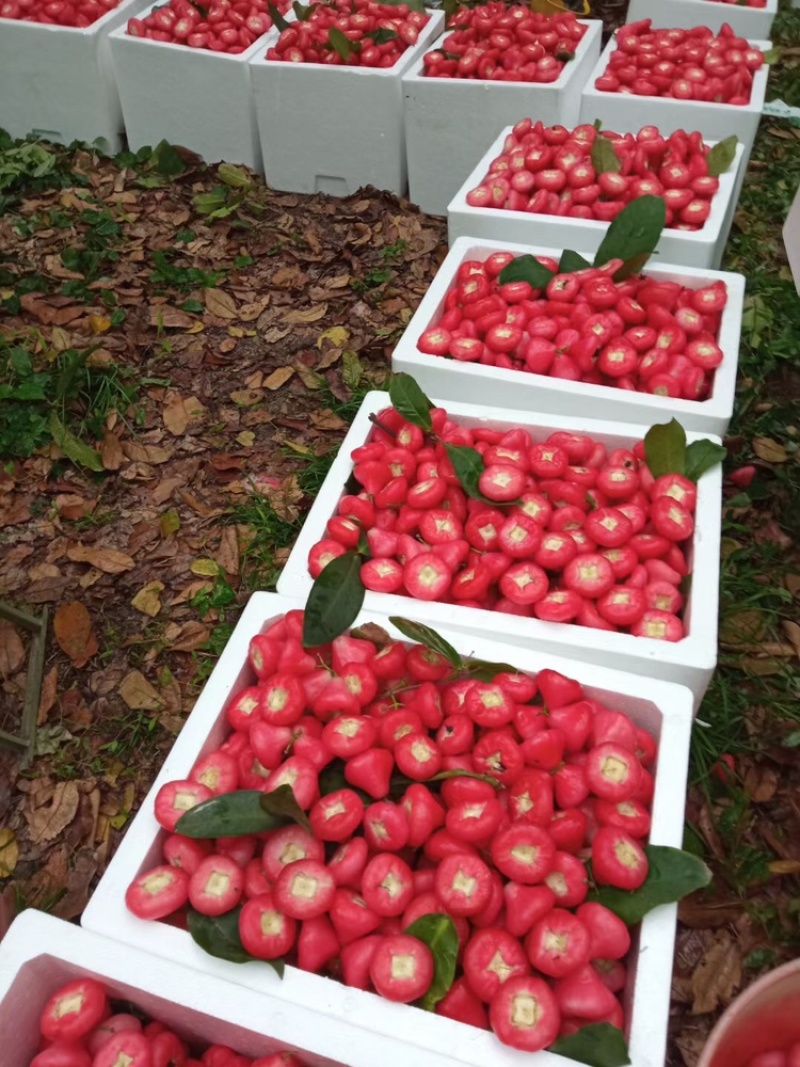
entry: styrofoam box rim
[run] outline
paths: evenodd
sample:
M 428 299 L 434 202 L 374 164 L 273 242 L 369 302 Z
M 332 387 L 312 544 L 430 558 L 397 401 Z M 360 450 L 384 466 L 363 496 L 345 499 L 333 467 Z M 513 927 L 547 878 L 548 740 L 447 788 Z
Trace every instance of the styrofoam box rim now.
M 89 929 L 241 985 L 268 992 L 288 1003 L 313 1004 L 317 1012 L 342 1018 L 355 1014 L 359 1026 L 389 1047 L 389 1041 L 406 1043 L 404 1060 L 382 1057 L 386 1067 L 407 1067 L 410 1051 L 419 1067 L 443 1067 L 455 1063 L 484 1067 L 524 1067 L 534 1061 L 537 1067 L 565 1067 L 573 1061 L 544 1052 L 535 1059 L 500 1045 L 492 1035 L 433 1015 L 388 1002 L 370 993 L 351 989 L 335 981 L 288 968 L 283 982 L 277 982 L 269 967 L 243 967 L 210 958 L 176 927 L 140 921 L 125 909 L 124 894 L 129 883 L 148 863 L 156 862 L 154 850 L 163 833 L 154 816 L 154 798 L 164 782 L 185 777 L 207 743 L 209 735 L 239 682 L 251 637 L 262 630 L 267 621 L 303 604 L 297 599 L 269 593 L 253 594 L 212 674 L 87 907 L 81 922 Z M 691 694 L 681 686 L 578 663 L 550 654 L 524 650 L 443 628 L 441 634 L 464 653 L 495 661 L 511 660 L 519 669 L 530 672 L 549 667 L 582 681 L 590 693 L 615 694 L 617 707 L 634 712 L 648 707 L 661 713 L 659 751 L 666 754 L 662 774 L 656 767 L 651 843 L 681 846 L 691 720 Z M 677 905 L 656 908 L 642 920 L 629 1038 L 632 1061 L 639 1067 L 662 1067 L 665 1045 Z M 382 613 L 367 610 L 360 613 L 353 626 L 376 621 L 394 637 L 405 640 Z M 351 1052 L 350 1067 L 375 1067 L 375 1045 L 364 1054 Z M 410 604 L 406 614 L 418 615 Z
M 0 28 L 4 33 L 9 31 L 13 28 L 24 28 L 33 32 L 66 33 L 81 37 L 91 38 L 100 34 L 104 30 L 105 25 L 128 6 L 135 6 L 136 0 L 122 0 L 117 6 L 108 11 L 90 26 L 82 28 L 29 22 L 17 19 L 11 19 L 0 17 Z
M 754 73 L 750 100 L 747 105 L 741 106 L 703 101 L 681 100 L 669 97 L 634 97 L 637 101 L 647 106 L 653 104 L 657 107 L 666 105 L 678 107 L 683 111 L 702 110 L 712 108 L 715 114 L 731 116 L 733 126 L 735 126 L 735 116 L 741 114 L 760 114 L 765 100 L 769 68 L 766 63 Z M 616 50 L 616 34 L 611 37 L 586 81 L 582 94 L 583 98 L 594 98 L 627 100 L 632 94 L 603 92 L 595 88 L 595 80 L 605 71 L 611 52 Z M 772 42 L 765 40 L 749 40 L 748 44 L 765 52 L 772 48 Z M 687 125 L 692 121 L 687 118 Z
M 369 1037 L 360 1028 L 316 1011 L 313 1006 L 294 1004 L 289 1007 L 266 983 L 257 991 L 234 985 L 207 974 L 203 975 L 162 957 L 154 967 L 153 955 L 131 944 L 122 954 L 119 942 L 30 908 L 16 917 L 0 946 L 0 1009 L 19 979 L 25 985 L 19 997 L 29 1016 L 21 1024 L 30 1022 L 31 1052 L 24 1060 L 16 1060 L 16 1042 L 27 1037 L 27 1032 L 20 1035 L 18 1014 L 13 1032 L 4 1033 L 4 1067 L 27 1067 L 38 1046 L 38 1014 L 49 996 L 61 985 L 79 976 L 90 976 L 104 983 L 114 999 L 133 1002 L 149 1015 L 187 1037 L 205 1045 L 219 1043 L 220 1022 L 232 1028 L 230 1039 L 236 1050 L 255 1057 L 295 1048 L 309 1067 L 341 1067 L 366 1062 L 363 1049 Z M 401 1043 L 386 1039 L 387 1067 L 401 1067 L 405 1050 Z M 29 968 L 36 968 L 36 994 L 31 998 Z M 234 1032 L 240 1032 L 249 1048 L 237 1047 Z M 361 1050 L 357 1061 L 349 1057 L 353 1047 Z
M 420 335 L 430 325 L 436 311 L 453 281 L 459 264 L 468 258 L 486 258 L 482 252 L 509 251 L 519 255 L 528 253 L 559 258 L 562 249 L 498 242 L 463 236 L 455 241 L 395 348 L 393 355 L 405 363 L 448 370 L 476 383 L 476 390 L 480 390 L 481 383 L 500 382 L 531 391 L 567 394 L 582 398 L 607 401 L 639 418 L 689 415 L 721 419 L 730 419 L 734 402 L 740 331 L 746 280 L 739 274 L 664 263 L 645 266 L 642 273 L 660 279 L 706 283 L 722 279 L 728 287 L 728 301 L 720 323 L 718 342 L 724 353 L 723 362 L 715 371 L 711 397 L 704 401 L 676 399 L 581 382 L 574 382 L 526 372 L 449 360 L 419 352 L 416 346 Z
M 452 85 L 479 87 L 485 89 L 491 86 L 493 90 L 500 88 L 504 90 L 520 89 L 530 91 L 534 89 L 541 91 L 558 91 L 564 89 L 574 76 L 575 71 L 580 71 L 581 61 L 595 40 L 601 36 L 603 24 L 601 20 L 589 19 L 580 19 L 579 21 L 588 27 L 576 49 L 574 59 L 564 65 L 558 79 L 550 83 L 512 82 L 499 82 L 483 79 L 429 78 L 422 75 L 424 57 L 420 56 L 403 76 L 404 82 L 421 82 L 427 86 Z
M 406 49 L 391 68 L 367 68 L 359 66 L 333 65 L 318 63 L 308 63 L 290 64 L 283 61 L 267 59 L 265 55 L 253 55 L 248 61 L 253 68 L 302 70 L 306 69 L 336 72 L 338 77 L 346 74 L 364 77 L 402 77 L 407 68 L 421 56 L 433 40 L 437 38 L 444 23 L 444 13 L 440 10 L 425 9 L 430 19 L 421 29 L 417 42 Z
M 108 35 L 115 44 L 120 41 L 124 41 L 126 45 L 135 46 L 141 45 L 162 50 L 165 54 L 176 53 L 182 56 L 188 55 L 235 63 L 248 63 L 256 50 L 269 46 L 273 39 L 277 39 L 278 31 L 274 25 L 252 43 L 253 44 L 240 53 L 215 52 L 208 49 L 198 48 L 191 48 L 184 44 L 165 42 L 129 35 L 127 31 L 127 25 L 123 23 Z M 155 9 L 164 5 L 164 0 L 155 0 L 136 16 L 141 19 L 145 18 Z
M 448 206 L 448 215 L 456 212 L 464 216 L 505 222 L 509 221 L 519 221 L 520 225 L 532 226 L 539 222 L 555 228 L 561 227 L 567 230 L 578 226 L 586 229 L 587 233 L 598 236 L 604 235 L 611 223 L 592 219 L 588 220 L 493 208 L 473 207 L 467 203 L 467 194 L 483 181 L 493 160 L 500 155 L 506 138 L 514 130 L 512 125 L 504 129 L 473 170 Z M 719 237 L 734 190 L 735 180 L 744 156 L 744 143 L 738 140 L 734 159 L 728 170 L 719 176 L 720 188 L 711 200 L 711 212 L 702 229 L 694 232 L 665 227 L 662 236 L 679 243 L 714 245 Z M 709 140 L 705 143 L 711 147 L 718 142 Z M 697 3 L 707 3 L 711 0 L 693 0 Z
M 513 638 L 513 644 L 535 639 L 555 651 L 565 647 L 598 655 L 623 655 L 646 669 L 655 663 L 711 671 L 716 666 L 719 554 L 721 531 L 720 505 L 722 473 L 720 464 L 703 474 L 699 482 L 695 522 L 693 574 L 703 582 L 703 595 L 698 597 L 696 587 L 687 602 L 691 613 L 688 636 L 679 642 L 669 642 L 566 624 L 553 623 L 474 608 L 416 600 L 395 594 L 366 593 L 365 604 L 373 610 L 392 615 L 412 611 L 426 622 Z M 307 568 L 308 552 L 323 535 L 327 520 L 335 513 L 340 497 L 354 466 L 349 453 L 366 440 L 372 428 L 369 415 L 391 405 L 388 392 L 369 392 L 362 403 L 310 511 L 278 581 L 278 591 L 306 597 L 313 583 Z M 649 427 L 640 424 L 604 421 L 460 403 L 430 398 L 459 422 L 548 430 L 560 429 L 629 442 L 643 438 Z M 687 432 L 688 442 L 704 437 L 719 441 L 714 435 Z

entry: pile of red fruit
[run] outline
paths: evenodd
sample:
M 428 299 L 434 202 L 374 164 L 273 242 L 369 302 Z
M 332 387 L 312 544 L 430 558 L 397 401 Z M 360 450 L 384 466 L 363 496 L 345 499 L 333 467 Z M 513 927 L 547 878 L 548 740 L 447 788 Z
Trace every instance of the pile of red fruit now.
M 438 47 L 424 56 L 423 74 L 430 77 L 519 82 L 551 83 L 558 79 L 566 63 L 571 60 L 587 28 L 569 11 L 549 16 L 534 12 L 525 5 L 508 6 L 497 0 L 490 0 L 486 4 L 473 8 L 460 7 L 450 21 L 449 28 L 453 30 Z
M 343 497 L 323 539 L 309 551 L 309 571 L 315 579 L 334 557 L 355 549 L 365 537 L 371 557 L 361 567 L 361 580 L 366 589 L 614 631 L 673 642 L 683 639 L 681 582 L 689 570 L 687 552 L 693 535 L 697 487 L 681 474 L 666 474 L 654 479 L 644 462 L 642 446 L 610 451 L 584 434 L 556 431 L 537 443 L 525 428 L 506 431 L 458 426 L 442 408 L 432 411 L 437 442 L 430 443 L 392 407 L 380 413 L 371 441 L 353 451 L 354 476 L 365 492 Z M 486 502 L 466 496 L 447 454 L 447 444 L 474 447 L 485 464 L 477 485 Z
M 209 0 L 207 5 L 185 0 L 168 0 L 167 4 L 155 8 L 142 19 L 132 18 L 128 20 L 127 35 L 168 43 L 181 44 L 192 48 L 232 54 L 240 54 L 273 27 L 269 12 L 270 0 Z M 275 5 L 282 13 L 288 9 L 291 0 L 275 0 Z
M 317 63 L 378 68 L 391 68 L 406 49 L 417 42 L 420 31 L 428 22 L 429 16 L 423 12 L 411 10 L 404 4 L 383 4 L 375 0 L 335 0 L 335 3 L 317 3 L 307 19 L 296 22 L 282 31 L 274 47 L 268 48 L 266 59 L 297 63 Z M 349 42 L 344 53 L 331 42 L 331 30 L 338 30 Z
M 624 714 L 587 698 L 580 684 L 548 669 L 533 677 L 507 670 L 481 682 L 425 646 L 342 635 L 324 648 L 307 651 L 302 647 L 303 611 L 291 611 L 250 642 L 250 663 L 258 682 L 238 693 L 225 710 L 233 731 L 222 745 L 198 760 L 187 779 L 162 786 L 154 814 L 169 835 L 163 843 L 164 864 L 138 876 L 127 893 L 128 907 L 140 917 L 154 919 L 173 914 L 187 903 L 206 916 L 225 914 L 243 902 L 237 924 L 244 949 L 259 959 L 285 957 L 307 971 L 337 975 L 346 983 L 404 1004 L 419 1000 L 431 986 L 434 959 L 426 943 L 405 931 L 424 915 L 450 915 L 459 939 L 459 975 L 436 1009 L 439 1014 L 493 1031 L 506 1043 L 532 1052 L 593 1021 L 624 1022 L 618 995 L 625 985 L 629 932 L 622 920 L 598 902 L 587 902 L 589 859 L 595 883 L 635 890 L 645 881 L 656 743 Z M 293 824 L 260 835 L 212 840 L 191 839 L 174 832 L 179 818 L 200 801 L 238 789 L 270 791 L 289 783 L 314 832 Z M 473 774 L 437 780 L 442 770 Z
M 747 40 L 736 35 L 729 24 L 724 24 L 716 36 L 708 27 L 651 30 L 651 19 L 625 25 L 616 32 L 616 47 L 604 72 L 595 80 L 595 89 L 605 92 L 651 96 L 743 106 L 750 102 L 754 73 L 764 64 L 764 55 L 759 49 L 751 47 Z
M 292 1053 L 277 1053 L 253 1059 L 236 1053 L 228 1047 L 215 1045 L 193 1056 L 186 1043 L 167 1027 L 159 1022 L 143 1023 L 139 1017 L 126 1011 L 116 1011 L 110 1003 L 104 986 L 93 978 L 77 978 L 60 987 L 47 1002 L 40 1017 L 42 1048 L 30 1063 L 30 1067 L 305 1067 L 300 1058 Z
M 506 138 L 500 155 L 492 161 L 488 172 L 479 185 L 467 193 L 466 200 L 471 207 L 500 209 L 609 222 L 631 201 L 643 195 L 662 196 L 666 203 L 666 227 L 695 231 L 702 228 L 710 213 L 710 202 L 720 187 L 718 178 L 709 175 L 706 158 L 710 149 L 703 142 L 702 133 L 678 131 L 664 138 L 655 126 L 644 127 L 636 135 L 597 130 L 594 125 L 582 124 L 571 131 L 562 126 L 547 127 L 526 118 L 517 123 Z M 619 170 L 597 171 L 592 161 L 592 147 L 599 136 L 608 139 L 619 161 Z
M 439 322 L 421 334 L 417 347 L 425 354 L 582 382 L 697 401 L 708 398 L 715 368 L 723 361 L 723 353 L 716 340 L 722 313 L 727 303 L 727 288 L 721 281 L 696 290 L 677 283 L 635 275 L 615 284 L 611 276 L 619 266 L 619 260 L 599 267 L 554 276 L 544 290 L 535 290 L 525 281 L 501 283 L 498 276 L 514 258 L 511 253 L 495 253 L 483 261 L 465 261 L 458 270 L 456 282 L 446 296 L 444 313 Z M 555 260 L 537 257 L 548 269 L 557 270 Z
M 4 0 L 0 5 L 0 18 L 4 18 L 66 27 L 87 28 L 118 6 L 119 0 L 49 0 L 43 4 L 38 0 Z

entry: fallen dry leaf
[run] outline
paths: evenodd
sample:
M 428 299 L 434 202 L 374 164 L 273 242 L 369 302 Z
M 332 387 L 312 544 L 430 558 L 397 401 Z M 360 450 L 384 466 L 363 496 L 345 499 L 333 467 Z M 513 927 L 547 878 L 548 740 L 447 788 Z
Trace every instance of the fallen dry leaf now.
M 100 454 L 104 469 L 113 471 L 117 470 L 121 467 L 125 457 L 120 443 L 120 439 L 114 434 L 107 432 L 100 446 Z
M 123 452 L 130 459 L 135 462 L 157 465 L 165 463 L 171 459 L 174 453 L 174 449 L 151 445 L 144 445 L 138 442 L 125 442 L 123 446 Z
M 266 379 L 263 383 L 264 387 L 272 391 L 275 391 L 288 382 L 293 376 L 295 372 L 295 368 L 291 366 L 284 366 L 273 371 Z
M 200 421 L 206 410 L 197 397 L 192 396 L 188 398 L 174 397 L 163 409 L 162 416 L 165 426 L 172 435 L 177 436 L 182 436 L 192 421 Z
M 164 584 L 159 581 L 152 581 L 138 591 L 131 601 L 131 605 L 140 612 L 151 617 L 156 617 L 161 610 L 162 606 L 159 595 L 165 588 Z
M 190 571 L 197 575 L 205 577 L 215 577 L 220 573 L 220 569 L 219 565 L 215 560 L 206 558 L 200 558 L 193 561 L 190 565 Z
M 51 841 L 70 825 L 78 811 L 80 795 L 76 781 L 57 782 L 49 808 L 41 807 L 23 812 L 28 823 L 31 841 L 35 844 Z
M 57 666 L 53 666 L 44 677 L 42 683 L 37 719 L 37 725 L 40 726 L 45 723 L 49 712 L 55 704 L 57 692 L 58 674 Z
M 783 445 L 771 438 L 767 437 L 755 437 L 752 442 L 753 450 L 758 457 L 766 462 L 777 464 L 786 462 L 788 458 L 788 454 Z
M 790 620 L 785 619 L 781 621 L 783 630 L 794 649 L 796 655 L 800 656 L 800 625 Z
M 321 350 L 323 346 L 324 341 L 328 340 L 336 348 L 341 348 L 346 344 L 350 337 L 350 332 L 345 326 L 332 326 L 323 331 L 317 340 L 317 348 Z
M 157 329 L 166 328 L 187 329 L 193 326 L 196 320 L 189 314 L 176 308 L 162 304 L 151 306 L 149 310 L 149 325 Z
M 245 430 L 238 434 L 236 438 L 237 442 L 244 447 L 249 448 L 254 444 L 255 438 L 253 431 Z
M 88 500 L 76 494 L 58 494 L 55 499 L 55 506 L 60 517 L 70 521 L 76 521 L 87 516 L 93 512 L 97 502 L 93 500 Z
M 246 389 L 234 391 L 230 393 L 230 399 L 236 404 L 242 406 L 252 406 L 260 402 L 263 398 L 259 390 Z
M 119 686 L 119 694 L 128 707 L 135 710 L 157 710 L 162 703 L 156 690 L 140 671 L 134 670 L 126 675 Z
M 327 304 L 320 304 L 318 306 L 306 309 L 295 309 L 288 312 L 283 316 L 283 321 L 284 325 L 300 325 L 313 323 L 324 317 L 327 312 Z
M 234 575 L 239 572 L 240 558 L 237 535 L 235 528 L 231 526 L 227 526 L 222 529 L 220 544 L 215 554 L 215 559 L 220 568 L 227 574 Z
M 69 601 L 59 606 L 54 615 L 54 630 L 57 643 L 68 656 L 76 668 L 83 667 L 98 650 L 98 644 L 92 628 L 91 618 L 85 606 L 80 601 Z
M 210 628 L 202 623 L 195 621 L 190 621 L 182 626 L 176 639 L 169 640 L 169 650 L 173 652 L 192 652 L 202 647 L 207 642 L 210 635 Z
M 8 620 L 0 619 L 0 677 L 9 677 L 19 671 L 25 662 L 25 652 L 23 643 L 15 626 Z
M 728 935 L 721 935 L 718 939 L 704 955 L 691 980 L 691 987 L 694 998 L 691 1010 L 692 1014 L 703 1014 L 715 1011 L 720 1006 L 727 1005 L 741 982 L 741 959 L 738 947 Z
M 88 563 L 105 573 L 116 574 L 132 569 L 136 562 L 128 555 L 118 550 L 97 546 L 85 546 L 80 542 L 67 548 L 66 556 L 73 562 Z
M 0 879 L 9 877 L 15 870 L 19 857 L 19 848 L 14 834 L 12 830 L 8 828 L 0 828 Z
M 216 288 L 210 288 L 205 290 L 204 297 L 205 305 L 208 312 L 215 317 L 225 319 L 235 319 L 237 316 L 237 311 L 236 304 L 230 296 L 221 290 Z

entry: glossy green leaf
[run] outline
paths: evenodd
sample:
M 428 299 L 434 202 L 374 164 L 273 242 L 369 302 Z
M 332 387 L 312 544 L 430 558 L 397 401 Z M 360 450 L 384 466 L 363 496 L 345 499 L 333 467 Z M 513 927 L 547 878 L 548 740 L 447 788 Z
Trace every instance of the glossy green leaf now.
M 592 267 L 591 263 L 578 253 L 568 249 L 563 251 L 559 263 L 558 270 L 559 274 L 568 273 Z
M 649 911 L 660 905 L 677 901 L 695 891 L 708 885 L 712 878 L 712 872 L 700 858 L 686 851 L 666 846 L 648 845 L 645 849 L 649 866 L 648 878 L 639 889 L 632 892 L 604 885 L 591 893 L 589 899 L 597 901 L 611 910 L 630 926 L 637 924 Z
M 514 281 L 526 281 L 535 289 L 544 289 L 555 274 L 542 264 L 530 254 L 526 254 L 517 257 L 503 269 L 499 276 L 498 281 L 502 284 Z
M 398 37 L 397 31 L 392 30 L 384 27 L 380 27 L 365 34 L 365 36 L 373 41 L 376 46 L 386 43 Z
M 708 470 L 723 462 L 727 454 L 727 450 L 721 445 L 706 439 L 702 439 L 691 443 L 687 446 L 685 458 L 685 476 L 695 482 Z
M 708 176 L 717 177 L 728 171 L 735 158 L 738 141 L 737 135 L 731 135 L 715 144 L 710 150 L 706 158 Z
M 216 917 L 204 915 L 190 907 L 187 916 L 187 928 L 194 941 L 209 955 L 234 963 L 246 963 L 256 961 L 243 947 L 239 933 L 239 916 L 242 909 L 240 905 L 231 911 Z M 282 979 L 285 965 L 282 959 L 266 960 Z
M 291 24 L 283 16 L 274 4 L 270 3 L 268 5 L 268 11 L 273 24 L 278 30 L 283 31 L 290 28 Z
M 596 1023 L 585 1026 L 574 1033 L 558 1038 L 547 1050 L 591 1067 L 625 1067 L 631 1062 L 624 1035 L 620 1029 L 609 1023 Z
M 336 27 L 331 27 L 328 32 L 328 40 L 330 45 L 337 54 L 346 62 L 352 54 L 360 52 L 361 47 L 359 42 L 350 40 L 341 30 Z
M 405 636 L 442 656 L 454 667 L 459 668 L 463 665 L 462 657 L 452 645 L 431 628 L 420 623 L 401 617 L 389 617 L 389 622 Z
M 239 790 L 233 792 L 212 797 L 185 812 L 179 819 L 176 826 L 176 832 L 184 836 L 195 839 L 207 839 L 255 834 L 275 829 L 288 823 L 290 818 L 270 814 L 261 804 L 262 791 L 256 790 Z
M 611 140 L 603 134 L 595 138 L 591 150 L 591 162 L 597 174 L 620 171 L 622 164 Z
M 296 0 L 292 4 L 292 8 L 298 21 L 307 21 L 319 5 L 315 3 L 304 5 Z
M 393 406 L 406 420 L 426 432 L 430 432 L 432 428 L 430 412 L 433 405 L 412 376 L 402 372 L 392 374 L 389 384 L 389 394 Z
M 496 507 L 496 504 L 483 495 L 479 487 L 479 479 L 485 469 L 485 465 L 481 454 L 476 450 L 468 446 L 445 444 L 447 455 L 464 490 L 472 498 L 486 503 Z
M 621 280 L 640 268 L 656 248 L 665 224 L 666 208 L 664 200 L 659 197 L 647 195 L 633 200 L 612 220 L 594 259 L 594 266 L 600 266 L 612 260 L 621 259 L 624 265 L 614 274 L 614 280 Z
M 291 786 L 287 783 L 272 791 L 260 793 L 260 805 L 266 814 L 277 819 L 294 822 L 312 834 L 312 827 L 307 815 L 297 802 Z
M 656 479 L 664 474 L 672 473 L 685 474 L 686 464 L 686 435 L 683 426 L 674 418 L 665 424 L 656 424 L 650 428 L 644 438 L 646 464 Z
M 491 681 L 498 673 L 510 673 L 514 674 L 519 673 L 517 668 L 509 664 L 501 662 L 495 662 L 472 658 L 467 662 L 466 666 L 470 676 L 482 681 Z
M 362 608 L 365 591 L 360 575 L 363 557 L 357 553 L 349 552 L 331 560 L 315 580 L 305 607 L 303 637 L 304 647 L 312 648 L 329 643 L 351 626 Z
M 172 177 L 182 174 L 187 169 L 183 160 L 175 148 L 164 139 L 153 150 L 149 166 L 158 174 L 165 177 Z
M 452 919 L 444 914 L 435 913 L 423 916 L 406 928 L 404 933 L 414 937 L 426 944 L 432 953 L 434 962 L 434 973 L 431 985 L 420 1001 L 420 1006 L 425 1010 L 432 1011 L 438 1002 L 442 1000 L 453 984 L 459 947 L 458 936 Z

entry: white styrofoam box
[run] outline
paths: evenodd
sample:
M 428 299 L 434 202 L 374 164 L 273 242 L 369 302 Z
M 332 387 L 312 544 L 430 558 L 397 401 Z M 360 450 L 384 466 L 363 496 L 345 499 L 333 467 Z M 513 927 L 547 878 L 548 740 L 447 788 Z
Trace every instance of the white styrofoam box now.
M 767 0 L 764 8 L 747 7 L 739 3 L 727 3 L 716 0 L 668 0 L 668 15 L 659 0 L 631 0 L 627 12 L 626 23 L 633 23 L 650 17 L 657 27 L 668 17 L 670 27 L 688 29 L 703 25 L 717 33 L 724 23 L 730 24 L 737 35 L 747 38 L 765 38 L 769 36 L 774 18 L 778 10 L 778 0 Z
M 251 94 L 249 58 L 266 47 L 278 34 L 274 29 L 240 54 L 229 54 L 128 35 L 123 25 L 110 35 L 110 43 L 129 146 L 134 152 L 145 145 L 154 146 L 163 140 L 188 148 L 209 163 L 223 161 L 245 165 L 256 171 L 262 171 L 261 154 Z M 163 0 L 147 5 L 143 15 L 162 5 Z
M 402 54 L 392 68 L 368 68 L 307 63 L 298 64 L 266 59 L 266 47 L 251 55 L 250 67 L 255 114 L 262 145 L 263 168 L 269 185 L 274 189 L 309 194 L 321 192 L 345 197 L 366 184 L 402 195 L 407 187 L 407 167 L 403 126 L 402 75 L 443 30 L 443 12 L 429 12 L 430 19 L 421 31 L 417 43 Z
M 225 1045 L 246 1056 L 258 1057 L 295 1050 L 309 1067 L 350 1067 L 368 1060 L 349 1057 L 351 1048 L 366 1041 L 357 1029 L 301 1005 L 288 1006 L 265 985 L 257 991 L 236 987 L 208 975 L 200 975 L 177 964 L 153 957 L 132 945 L 121 952 L 119 943 L 30 908 L 16 918 L 0 945 L 0 1032 L 3 1040 L 2 1067 L 28 1067 L 39 1046 L 39 1015 L 47 1000 L 64 984 L 82 976 L 96 979 L 104 985 L 110 998 L 130 1005 L 172 1029 L 188 1043 L 201 1049 L 214 1044 Z
M 81 922 L 88 928 L 188 966 L 194 970 L 263 992 L 283 1001 L 288 1015 L 300 1004 L 358 1029 L 346 1061 L 353 1067 L 406 1067 L 411 1061 L 418 1067 L 527 1067 L 568 1067 L 573 1061 L 544 1052 L 532 1057 L 501 1045 L 492 1034 L 350 988 L 335 981 L 288 967 L 281 983 L 266 965 L 239 966 L 209 957 L 197 947 L 186 932 L 170 925 L 140 921 L 125 909 L 124 893 L 132 878 L 158 862 L 164 834 L 153 814 L 155 794 L 166 781 L 185 778 L 197 758 L 218 746 L 230 730 L 223 712 L 231 698 L 256 680 L 247 660 L 249 640 L 285 611 L 302 606 L 302 601 L 268 593 L 253 594 L 215 669 L 87 907 Z M 683 687 L 600 668 L 443 629 L 441 634 L 462 653 L 497 662 L 509 662 L 529 674 L 548 667 L 578 679 L 590 698 L 609 703 L 652 733 L 659 743 L 650 843 L 681 847 L 691 716 L 691 694 Z M 643 920 L 630 961 L 626 1001 L 631 1059 L 639 1067 L 663 1067 L 676 916 L 675 904 L 657 908 Z M 383 614 L 364 611 L 353 625 L 377 622 L 396 639 L 404 639 Z M 422 619 L 413 602 L 402 603 L 402 614 Z
M 483 182 L 493 161 L 501 154 L 506 137 L 513 131 L 510 125 L 497 138 L 458 191 L 448 207 L 448 236 L 451 247 L 458 237 L 466 236 L 498 241 L 529 242 L 563 249 L 580 247 L 591 253 L 596 252 L 610 225 L 604 222 L 494 208 L 472 207 L 467 202 L 467 194 Z M 733 196 L 736 179 L 743 161 L 744 147 L 738 143 L 734 160 L 729 169 L 719 177 L 720 187 L 711 202 L 711 212 L 702 229 L 692 232 L 669 228 L 664 230 L 656 252 L 666 261 L 694 267 L 715 269 L 719 267 L 732 222 L 735 205 Z
M 477 635 L 489 633 L 508 644 L 545 651 L 600 666 L 610 663 L 622 670 L 685 685 L 694 692 L 696 709 L 708 685 L 716 665 L 722 470 L 719 464 L 699 479 L 694 535 L 688 561 L 693 572 L 692 594 L 687 598 L 683 621 L 688 636 L 676 643 L 567 624 L 555 623 L 453 604 L 421 601 L 407 596 L 366 591 L 365 608 L 390 615 L 409 614 L 437 628 L 440 624 Z M 350 453 L 369 438 L 372 428 L 369 416 L 391 405 L 388 392 L 371 392 L 366 396 L 309 513 L 278 582 L 278 592 L 305 598 L 313 585 L 307 566 L 308 551 L 324 537 L 327 520 L 334 514 L 354 467 Z M 650 425 L 594 420 L 583 414 L 564 416 L 436 399 L 432 403 L 444 407 L 457 423 L 469 427 L 528 429 L 538 441 L 557 429 L 586 434 L 610 448 L 628 447 L 644 437 Z M 667 422 L 672 413 L 669 409 L 651 422 Z M 688 432 L 689 443 L 705 435 Z M 590 408 L 601 411 L 603 403 L 596 399 Z
M 109 33 L 143 8 L 148 0 L 125 0 L 85 29 L 26 22 L 0 18 L 0 126 L 19 139 L 33 133 L 37 138 L 67 144 L 75 140 L 91 143 L 97 141 L 105 151 L 116 153 L 123 147 L 123 123 L 109 46 Z
M 701 132 L 705 140 L 721 140 L 733 134 L 744 144 L 745 154 L 740 177 L 742 177 L 756 134 L 765 98 L 769 67 L 765 64 L 754 74 L 750 102 L 743 106 L 621 93 L 601 92 L 595 88 L 595 81 L 606 69 L 611 53 L 616 50 L 616 40 L 612 37 L 585 83 L 581 100 L 580 123 L 591 123 L 599 119 L 604 127 L 620 132 L 636 132 L 645 125 L 656 125 L 662 134 L 667 135 L 679 129 Z M 750 40 L 751 46 L 767 52 L 771 47 L 771 42 L 764 40 Z M 667 14 L 665 21 L 672 25 Z
M 724 353 L 723 363 L 715 370 L 711 395 L 704 401 L 683 400 L 553 377 L 429 355 L 418 351 L 418 341 L 422 333 L 442 319 L 445 297 L 454 284 L 458 268 L 465 260 L 485 260 L 496 251 L 549 256 L 558 259 L 564 247 L 550 248 L 460 236 L 454 243 L 393 352 L 392 370 L 408 372 L 428 394 L 469 404 L 477 398 L 492 406 L 591 418 L 601 409 L 605 417 L 627 423 L 652 423 L 676 417 L 687 430 L 724 436 L 733 411 L 745 285 L 744 276 L 735 273 L 710 271 L 651 261 L 642 273 L 657 280 L 669 280 L 698 289 L 720 279 L 726 283 L 729 299 L 721 319 L 718 342 Z M 589 249 L 567 243 L 567 247 L 591 256 Z
M 421 57 L 403 78 L 405 124 L 409 177 L 409 198 L 426 213 L 444 215 L 449 202 L 501 127 L 528 116 L 541 120 L 546 125 L 562 124 L 570 128 L 578 123 L 581 92 L 599 55 L 602 26 L 600 20 L 581 20 L 588 27 L 576 50 L 574 59 L 566 63 L 558 79 L 551 84 L 538 84 L 424 77 Z

